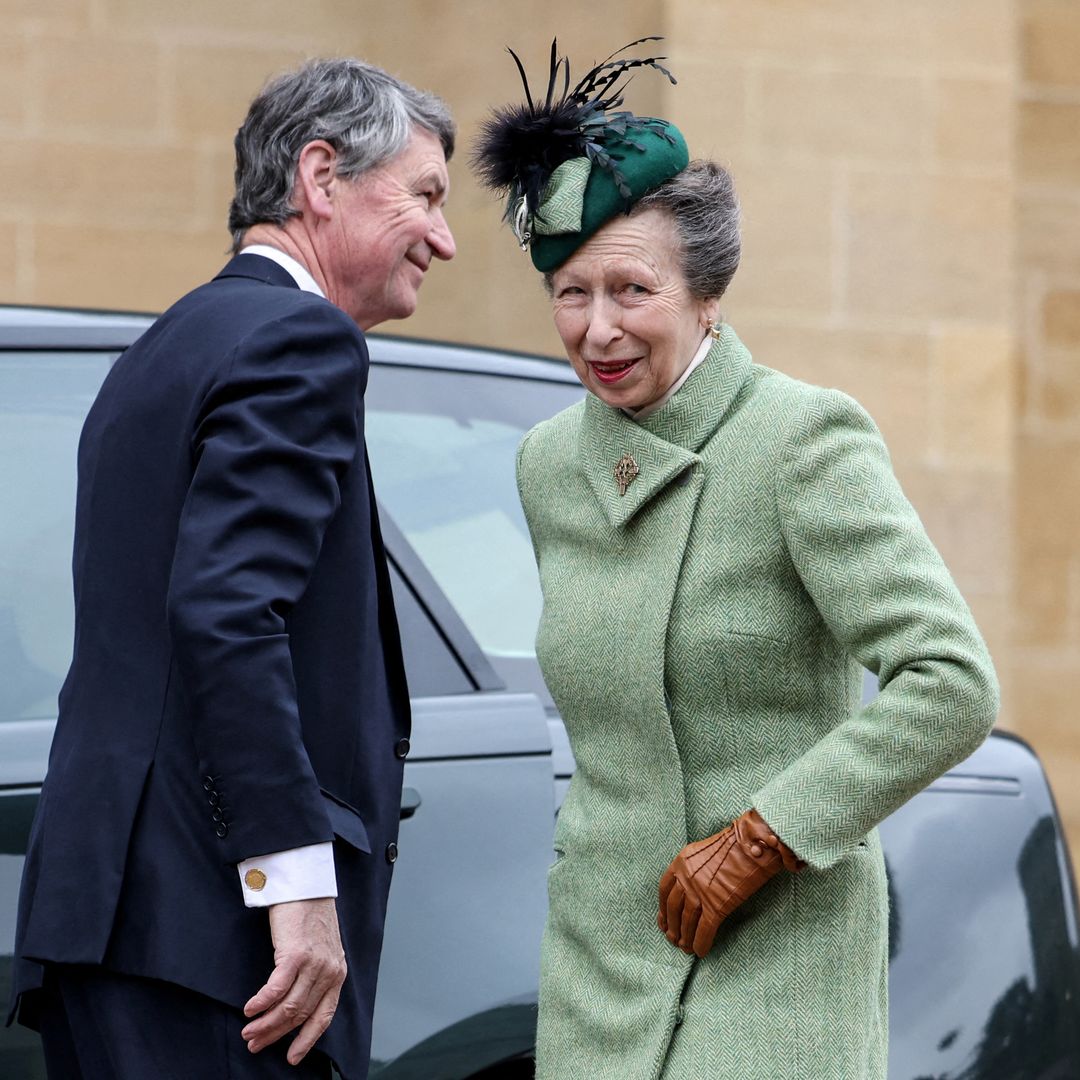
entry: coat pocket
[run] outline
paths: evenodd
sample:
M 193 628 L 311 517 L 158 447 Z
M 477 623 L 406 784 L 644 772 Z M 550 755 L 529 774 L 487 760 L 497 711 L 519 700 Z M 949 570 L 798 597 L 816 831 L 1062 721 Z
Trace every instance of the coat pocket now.
M 371 848 L 366 827 L 358 810 L 351 805 L 325 789 L 321 788 L 330 822 L 335 835 L 361 852 L 370 854 Z

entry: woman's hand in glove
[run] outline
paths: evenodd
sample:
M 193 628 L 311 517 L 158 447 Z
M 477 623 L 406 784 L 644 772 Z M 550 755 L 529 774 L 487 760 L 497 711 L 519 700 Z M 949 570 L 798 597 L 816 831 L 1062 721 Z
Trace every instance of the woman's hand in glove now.
M 712 946 L 720 924 L 740 905 L 783 868 L 795 872 L 805 865 L 780 840 L 756 811 L 752 808 L 716 835 L 686 846 L 676 857 L 660 881 L 658 925 L 671 942 L 685 951 L 704 957 Z

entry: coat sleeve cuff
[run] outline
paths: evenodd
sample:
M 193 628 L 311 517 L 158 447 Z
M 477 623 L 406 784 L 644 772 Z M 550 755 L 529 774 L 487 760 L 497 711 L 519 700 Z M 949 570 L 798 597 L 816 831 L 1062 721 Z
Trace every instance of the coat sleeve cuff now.
M 267 907 L 275 904 L 308 899 L 336 897 L 337 891 L 332 842 L 327 841 L 243 860 L 237 865 L 245 906 L 250 907 Z

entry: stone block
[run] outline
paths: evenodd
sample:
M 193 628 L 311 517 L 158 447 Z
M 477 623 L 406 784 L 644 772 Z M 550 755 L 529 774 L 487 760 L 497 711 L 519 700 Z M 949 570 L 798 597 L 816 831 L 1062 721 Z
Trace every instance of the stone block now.
M 765 67 L 757 72 L 756 102 L 749 134 L 757 146 L 780 160 L 796 155 L 815 158 L 879 162 L 908 165 L 921 159 L 931 126 L 929 105 L 922 78 L 864 73 L 808 71 L 790 67 Z
M 943 79 L 936 85 L 935 154 L 940 161 L 952 164 L 970 165 L 1007 172 L 1011 169 L 1013 156 L 1013 125 L 1011 121 L 1014 105 L 1015 88 L 1008 80 Z
M 680 84 L 667 95 L 671 110 L 660 114 L 678 116 L 678 124 L 686 139 L 692 157 L 710 158 L 726 165 L 745 147 L 747 140 L 747 69 L 734 60 L 729 64 L 717 64 L 714 59 L 699 59 L 688 59 L 673 56 L 672 63 Z
M 765 168 L 743 162 L 734 173 L 743 211 L 743 239 L 742 262 L 731 287 L 729 304 L 745 309 L 777 308 L 785 311 L 828 313 L 834 306 L 833 270 L 835 257 L 832 216 L 832 178 L 830 172 L 778 165 Z
M 934 175 L 870 169 L 853 171 L 851 179 L 851 212 L 847 223 L 848 303 L 852 313 L 877 317 L 961 319 L 997 324 L 1013 302 L 1014 287 L 1012 237 L 1014 212 L 1011 180 L 942 173 Z
M 1014 337 L 1010 327 L 1001 325 L 981 327 L 938 327 L 933 334 L 932 353 L 934 390 L 927 404 L 934 414 L 935 452 L 951 467 L 988 469 L 1007 472 L 1011 469 L 1013 454 L 1016 362 Z
M 28 81 L 27 60 L 28 51 L 23 36 L 10 33 L 0 42 L 0 124 L 20 125 L 24 118 L 26 101 L 29 89 Z
M 1062 664 L 1053 652 L 1026 649 L 1020 654 L 1027 662 L 1018 663 L 1014 679 L 1016 698 L 1024 719 L 1022 733 L 1040 749 L 1040 753 L 1080 752 L 1080 743 L 1077 736 L 1077 702 L 1080 698 L 1080 665 L 1073 663 Z
M 203 137 L 231 149 L 233 136 L 244 119 L 251 101 L 270 78 L 279 73 L 297 67 L 307 56 L 303 49 L 217 47 L 180 44 L 170 53 L 173 73 L 170 89 L 173 122 L 177 130 L 187 136 Z
M 70 30 L 87 26 L 92 16 L 92 3 L 87 0 L 51 0 L 44 4 L 36 0 L 3 0 L 3 18 L 5 30 L 21 23 L 27 26 L 40 27 L 56 27 Z
M 1080 8 L 1074 0 L 1023 0 L 1020 14 L 1022 75 L 1027 82 L 1054 86 L 1075 87 L 1080 85 Z
M 159 82 L 161 57 L 158 45 L 153 38 L 137 41 L 80 36 L 48 35 L 34 38 L 31 65 L 39 103 L 37 113 L 41 133 L 49 138 L 59 131 L 70 132 L 80 139 L 98 133 L 111 137 L 122 133 L 148 140 L 159 132 L 161 117 L 161 96 Z
M 896 5 L 902 10 L 915 12 L 922 10 L 926 18 L 925 59 L 942 70 L 993 70 L 1006 74 L 1012 73 L 1017 49 L 1015 0 L 918 0 L 917 3 Z
M 141 223 L 151 228 L 167 220 L 188 228 L 197 206 L 200 167 L 197 158 L 184 148 L 131 145 L 110 146 L 102 142 L 89 143 L 36 139 L 10 139 L 0 142 L 0 189 L 4 194 L 6 204 L 41 222 L 113 221 L 131 228 Z
M 1010 528 L 1012 517 L 1010 478 L 994 470 L 962 470 L 946 465 L 903 470 L 901 476 L 906 492 L 963 594 L 1007 595 L 1011 566 L 1012 538 Z
M 16 223 L 0 222 L 0 251 L 5 255 L 0 260 L 0 303 L 13 303 L 19 298 L 17 292 L 19 248 Z
M 1080 348 L 1080 290 L 1072 289 L 1058 289 L 1048 292 L 1044 299 L 1042 307 L 1043 321 L 1043 339 L 1047 345 Z
M 839 389 L 858 400 L 879 425 L 897 471 L 922 466 L 928 454 L 931 416 L 927 405 L 930 395 L 928 339 L 925 334 L 818 327 L 802 324 L 795 318 L 778 323 L 744 318 L 732 307 L 732 323 L 757 362 L 813 384 Z
M 1023 546 L 1036 557 L 1043 551 L 1062 553 L 1076 550 L 1077 538 L 1080 534 L 1080 439 L 1026 430 L 1017 439 L 1016 474 L 1016 514 L 1017 532 Z M 1018 558 L 1024 554 L 1018 547 Z
M 1021 269 L 1057 276 L 1080 276 L 1080 199 L 1067 193 L 1055 194 L 1022 190 L 1018 199 L 1017 248 Z
M 1067 549 L 1049 546 L 1041 534 L 1039 522 L 1024 518 L 1025 502 L 1021 494 L 1016 500 L 1013 528 L 1014 571 L 1014 613 L 1012 627 L 1014 645 L 1023 648 L 1059 648 L 1068 640 L 1070 619 L 1069 606 L 1069 587 L 1072 558 Z M 1023 489 L 1025 480 L 1021 476 L 1016 486 L 1020 493 Z
M 1067 348 L 1047 346 L 1043 349 L 1039 369 L 1033 375 L 1037 390 L 1029 409 L 1035 416 L 1066 431 L 1080 432 L 1080 361 L 1076 347 Z
M 665 5 L 670 40 L 684 42 L 704 58 L 715 56 L 749 56 L 789 60 L 793 66 L 806 67 L 809 59 L 875 69 L 883 56 L 895 64 L 920 64 L 925 53 L 925 25 L 922 11 L 912 11 L 912 5 L 867 4 L 861 0 L 757 0 L 751 3 L 740 0 L 714 0 L 706 5 L 697 0 L 674 0 Z
M 1018 138 L 1019 172 L 1022 179 L 1042 183 L 1080 186 L 1080 104 L 1037 101 L 1027 101 L 1020 104 Z
M 211 278 L 227 262 L 225 230 L 193 234 L 183 230 L 69 225 L 38 225 L 35 230 L 35 303 L 98 307 L 159 312 L 193 287 Z
M 379 5 L 365 5 L 363 12 L 347 0 L 327 0 L 298 7 L 294 0 L 232 0 L 227 4 L 214 0 L 186 0 L 182 3 L 174 3 L 169 0 L 98 0 L 107 24 L 140 30 L 151 28 L 172 37 L 182 34 L 210 43 L 226 34 L 230 35 L 288 38 L 306 42 L 321 35 L 330 41 L 351 24 L 366 23 L 380 18 Z M 400 11 L 400 2 L 393 7 Z

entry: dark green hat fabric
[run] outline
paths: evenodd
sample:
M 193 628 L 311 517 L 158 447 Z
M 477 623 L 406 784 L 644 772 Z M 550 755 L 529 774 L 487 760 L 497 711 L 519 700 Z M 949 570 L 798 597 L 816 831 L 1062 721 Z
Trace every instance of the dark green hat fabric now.
M 537 270 L 545 273 L 556 269 L 604 225 L 663 182 L 681 172 L 690 161 L 685 139 L 674 125 L 662 121 L 664 131 L 674 142 L 652 128 L 634 131 L 632 138 L 641 150 L 614 134 L 604 141 L 604 147 L 613 159 L 631 193 L 629 200 L 620 192 L 610 171 L 594 164 L 584 189 L 581 231 L 556 235 L 533 235 L 530 246 L 532 261 Z

